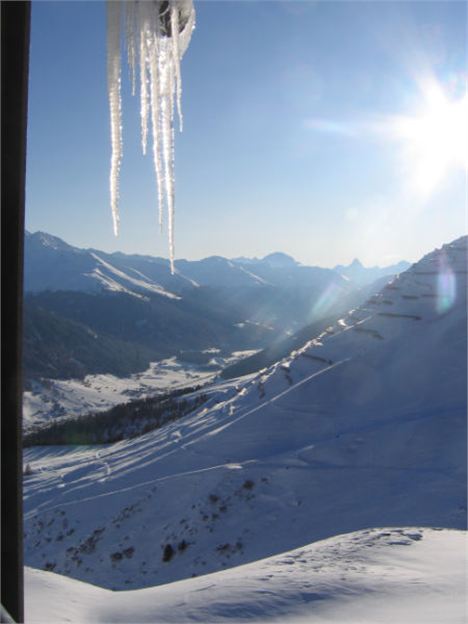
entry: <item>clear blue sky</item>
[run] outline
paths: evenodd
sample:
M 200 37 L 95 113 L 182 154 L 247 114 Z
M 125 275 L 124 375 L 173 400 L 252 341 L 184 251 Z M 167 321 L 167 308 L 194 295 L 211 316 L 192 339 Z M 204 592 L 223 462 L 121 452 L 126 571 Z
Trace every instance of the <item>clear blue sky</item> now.
M 456 114 L 467 84 L 467 6 L 466 2 L 327 2 L 196 1 L 197 25 L 182 63 L 184 132 L 176 136 L 176 256 L 193 259 L 210 255 L 259 256 L 281 250 L 308 264 L 331 266 L 359 257 L 365 264 L 388 264 L 403 258 L 410 261 L 466 232 L 466 175 L 460 157 L 460 137 L 466 130 Z M 151 156 L 140 155 L 139 99 L 130 95 L 128 75 L 123 73 L 123 130 L 124 152 L 121 173 L 121 235 L 113 237 L 109 198 L 110 139 L 106 78 L 106 36 L 105 3 L 33 1 L 32 20 L 27 178 L 27 229 L 48 231 L 77 246 L 167 256 L 166 236 L 158 233 L 155 183 Z M 428 93 L 432 84 L 443 94 L 443 106 L 434 113 Z

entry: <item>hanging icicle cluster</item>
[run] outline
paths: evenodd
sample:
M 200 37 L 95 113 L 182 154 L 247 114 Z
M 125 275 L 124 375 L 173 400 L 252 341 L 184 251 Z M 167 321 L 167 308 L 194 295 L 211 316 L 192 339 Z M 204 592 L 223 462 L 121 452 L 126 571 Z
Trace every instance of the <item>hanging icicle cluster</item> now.
M 154 165 L 157 181 L 160 229 L 163 222 L 163 206 L 167 206 L 170 264 L 174 273 L 174 134 L 173 123 L 175 102 L 177 106 L 180 130 L 182 130 L 181 97 L 182 91 L 180 61 L 189 44 L 195 21 L 195 12 L 191 0 L 107 0 L 107 44 L 108 56 L 107 65 L 111 128 L 111 143 L 112 149 L 110 183 L 110 195 L 115 236 L 119 231 L 119 176 L 122 154 L 121 97 L 121 61 L 120 57 L 121 31 L 125 27 L 128 60 L 133 94 L 135 94 L 137 67 L 139 72 L 141 116 L 141 138 L 143 153 L 146 154 L 149 120 L 151 121 Z

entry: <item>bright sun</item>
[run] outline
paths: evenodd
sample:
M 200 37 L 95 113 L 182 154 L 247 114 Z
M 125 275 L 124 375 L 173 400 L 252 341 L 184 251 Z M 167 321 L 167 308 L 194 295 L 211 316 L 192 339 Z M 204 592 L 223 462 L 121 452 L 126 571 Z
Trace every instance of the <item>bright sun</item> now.
M 427 197 L 454 169 L 468 169 L 468 96 L 451 99 L 436 81 L 432 80 L 424 84 L 422 90 L 425 105 L 418 115 L 397 117 L 392 121 L 392 132 L 395 138 L 402 142 L 404 155 L 404 163 L 408 173 L 412 189 L 419 194 Z

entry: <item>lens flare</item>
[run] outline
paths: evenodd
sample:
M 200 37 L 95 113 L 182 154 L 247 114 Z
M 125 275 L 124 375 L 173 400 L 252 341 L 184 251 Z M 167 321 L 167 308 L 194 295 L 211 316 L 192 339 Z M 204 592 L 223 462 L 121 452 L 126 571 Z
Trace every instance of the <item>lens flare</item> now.
M 342 289 L 335 283 L 330 283 L 321 294 L 314 305 L 311 311 L 310 319 L 318 318 L 330 312 L 334 305 L 337 300 L 342 293 Z
M 456 282 L 455 275 L 444 252 L 442 252 L 439 257 L 439 267 L 437 279 L 437 288 L 436 309 L 439 314 L 442 314 L 448 312 L 454 304 L 456 299 Z

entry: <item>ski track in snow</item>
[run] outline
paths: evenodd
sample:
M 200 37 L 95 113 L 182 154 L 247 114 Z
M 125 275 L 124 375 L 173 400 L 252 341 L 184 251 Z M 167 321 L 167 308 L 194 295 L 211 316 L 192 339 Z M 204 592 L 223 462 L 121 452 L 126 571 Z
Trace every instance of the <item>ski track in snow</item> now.
M 104 493 L 69 501 L 63 501 L 51 506 L 41 505 L 25 515 L 25 520 L 35 516 L 39 511 L 47 512 L 64 507 L 68 507 L 134 491 L 141 488 L 145 489 L 163 482 L 220 470 L 232 470 L 232 464 L 224 463 L 198 469 L 180 472 L 140 482 L 134 485 L 113 490 Z M 320 444 L 325 444 L 336 440 L 336 434 L 315 438 L 306 446 L 290 450 L 286 453 L 283 461 L 271 461 L 278 454 L 262 458 L 262 466 L 266 468 L 273 468 L 282 466 L 291 461 L 291 452 L 298 459 L 304 462 L 305 466 L 292 465 L 291 469 L 302 470 L 325 469 L 345 470 L 350 468 L 362 470 L 375 470 L 375 464 L 355 466 L 328 462 L 308 461 L 300 458 L 301 453 Z M 427 413 L 410 412 L 397 418 L 391 416 L 385 420 L 370 422 L 365 425 L 341 430 L 340 436 L 361 433 L 378 428 L 393 427 L 400 423 L 426 420 L 432 416 Z M 153 465 L 178 452 L 180 447 L 177 447 L 153 459 L 152 452 L 148 453 L 151 460 L 145 463 L 139 453 L 137 469 Z M 181 446 L 184 451 L 204 437 L 222 431 L 225 427 L 220 427 L 206 434 L 205 428 L 190 435 L 195 439 Z M 410 472 L 442 474 L 450 479 L 456 478 L 449 472 L 438 469 L 408 468 Z M 279 396 L 238 417 L 232 424 L 273 403 Z M 112 475 L 111 465 L 97 455 L 98 451 L 95 456 L 106 469 L 106 478 Z M 86 482 L 76 485 L 67 490 L 67 495 L 88 487 L 90 483 Z M 251 459 L 237 464 L 238 468 L 259 463 L 259 460 Z M 379 470 L 401 471 L 401 466 L 385 466 L 380 465 Z M 463 406 L 457 406 L 448 410 L 457 413 L 463 410 Z M 433 416 L 440 412 L 440 408 L 433 409 Z M 290 410 L 276 406 L 279 410 L 288 411 Z M 132 471 L 128 469 L 124 472 L 128 475 Z M 84 463 L 89 466 L 89 460 Z M 103 478 L 98 481 L 103 483 Z

